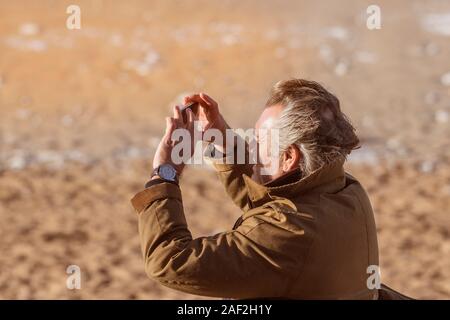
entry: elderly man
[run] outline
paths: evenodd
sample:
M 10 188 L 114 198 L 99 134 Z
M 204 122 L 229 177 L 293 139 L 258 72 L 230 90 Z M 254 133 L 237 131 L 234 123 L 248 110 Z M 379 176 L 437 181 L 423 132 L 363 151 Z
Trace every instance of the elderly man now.
M 206 129 L 214 128 L 225 134 L 228 127 L 219 111 L 218 104 L 206 94 L 196 94 L 185 98 L 185 103 L 199 102 L 197 114 L 188 111 L 187 121 L 183 120 L 180 109 L 176 106 L 173 118 L 167 118 L 167 129 L 154 157 L 154 173 L 146 188 L 132 199 L 132 204 L 138 213 L 140 237 L 147 275 L 166 286 L 192 294 L 231 298 L 338 299 L 376 299 L 379 291 L 370 285 L 368 269 L 378 267 L 378 248 L 375 222 L 370 202 L 361 184 L 343 169 L 346 156 L 360 143 L 353 127 L 341 110 L 338 99 L 316 82 L 299 79 L 278 82 L 273 88 L 266 105 L 255 127 L 257 133 L 262 129 L 278 129 L 279 152 L 261 154 L 258 164 L 245 163 L 241 164 L 215 160 L 215 167 L 227 193 L 243 213 L 231 229 L 212 236 L 193 239 L 187 225 L 183 210 L 182 193 L 178 185 L 178 178 L 185 164 L 175 164 L 171 156 L 174 144 L 170 137 L 176 128 L 192 129 L 194 119 L 202 120 Z M 225 157 L 235 151 L 235 143 L 215 146 Z M 259 137 L 259 148 L 267 145 L 268 141 Z M 264 170 L 275 163 L 275 170 Z

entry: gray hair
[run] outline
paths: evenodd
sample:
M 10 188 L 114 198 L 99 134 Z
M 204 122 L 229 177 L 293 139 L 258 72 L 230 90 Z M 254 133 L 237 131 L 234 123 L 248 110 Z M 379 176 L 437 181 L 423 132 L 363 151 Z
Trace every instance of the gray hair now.
M 289 146 L 294 145 L 298 147 L 302 154 L 300 168 L 305 176 L 327 164 L 331 163 L 339 159 L 345 159 L 351 151 L 359 146 L 359 140 L 351 123 L 340 109 L 339 100 L 317 82 L 300 79 L 294 79 L 277 82 L 274 86 L 265 107 L 281 104 L 284 108 L 275 126 L 279 130 L 280 156 L 286 151 Z

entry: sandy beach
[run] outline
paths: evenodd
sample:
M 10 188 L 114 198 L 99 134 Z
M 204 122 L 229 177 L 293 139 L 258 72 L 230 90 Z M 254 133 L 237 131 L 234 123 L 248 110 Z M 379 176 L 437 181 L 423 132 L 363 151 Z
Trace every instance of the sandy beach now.
M 272 85 L 279 80 L 296 77 L 319 81 L 339 97 L 343 111 L 350 117 L 362 141 L 362 147 L 350 156 L 346 169 L 363 183 L 371 199 L 377 222 L 382 281 L 410 297 L 426 299 L 450 299 L 450 1 L 378 1 L 382 14 L 381 30 L 369 30 L 366 26 L 368 1 L 197 1 L 76 1 L 81 9 L 81 30 L 69 30 L 66 26 L 68 1 L 0 1 L 0 299 L 191 299 L 196 297 L 167 289 L 146 277 L 138 241 L 137 220 L 129 201 L 150 176 L 152 157 L 164 129 L 164 119 L 187 92 L 206 92 L 219 102 L 222 113 L 230 125 L 237 128 L 251 128 L 262 109 Z M 186 216 L 194 236 L 203 236 L 230 229 L 241 213 L 227 198 L 214 172 L 208 166 L 188 168 L 181 183 Z M 68 291 L 66 267 L 78 264 L 82 273 L 82 289 Z

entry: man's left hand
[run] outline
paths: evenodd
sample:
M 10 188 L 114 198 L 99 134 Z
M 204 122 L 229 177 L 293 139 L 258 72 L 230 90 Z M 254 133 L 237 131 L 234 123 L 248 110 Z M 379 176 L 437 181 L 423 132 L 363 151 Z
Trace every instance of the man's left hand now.
M 186 110 L 187 114 L 187 120 L 188 121 L 184 122 L 179 106 L 174 106 L 173 117 L 166 117 L 166 128 L 165 133 L 157 148 L 153 161 L 153 167 L 154 169 L 163 164 L 169 164 L 173 166 L 176 170 L 179 176 L 181 174 L 185 165 L 183 162 L 179 164 L 175 164 L 172 158 L 172 153 L 173 147 L 177 144 L 172 139 L 172 133 L 177 129 L 186 129 L 189 131 L 191 139 L 193 139 L 193 134 L 195 117 L 193 112 L 189 109 Z M 191 145 L 193 144 L 191 140 Z

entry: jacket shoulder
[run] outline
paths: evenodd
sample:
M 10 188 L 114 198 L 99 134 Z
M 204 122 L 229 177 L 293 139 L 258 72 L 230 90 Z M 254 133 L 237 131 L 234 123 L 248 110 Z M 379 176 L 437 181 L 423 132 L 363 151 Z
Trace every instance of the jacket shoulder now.
M 270 257 L 272 261 L 283 268 L 287 274 L 295 275 L 299 272 L 299 268 L 306 262 L 309 250 L 314 240 L 314 236 L 316 231 L 315 222 L 312 216 L 304 215 L 296 209 L 294 204 L 291 201 L 275 200 L 267 203 L 257 208 L 250 209 L 245 215 L 247 216 L 237 230 L 243 233 L 253 244 L 257 245 L 260 250 Z
M 277 231 L 281 232 L 286 231 L 299 235 L 304 235 L 306 230 L 310 236 L 314 229 L 315 220 L 313 215 L 309 213 L 300 211 L 297 207 L 291 200 L 283 198 L 279 199 L 275 199 L 266 203 L 259 207 L 251 209 L 242 215 L 242 225 L 253 226 L 263 223 L 270 225 Z

